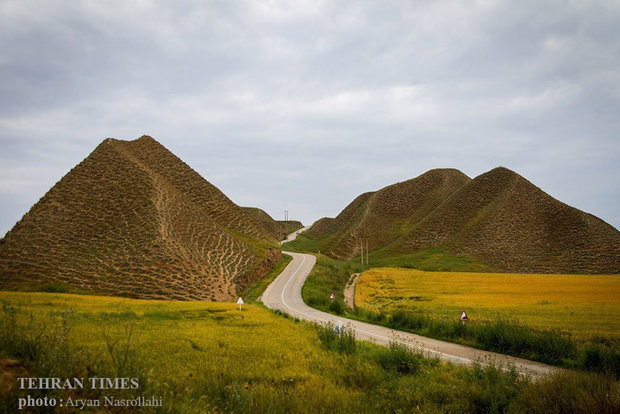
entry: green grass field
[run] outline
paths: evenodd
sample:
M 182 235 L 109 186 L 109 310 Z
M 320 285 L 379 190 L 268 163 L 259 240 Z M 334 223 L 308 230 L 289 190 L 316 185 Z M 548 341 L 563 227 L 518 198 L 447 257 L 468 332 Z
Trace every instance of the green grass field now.
M 615 396 L 601 393 L 601 389 L 617 390 L 619 384 L 609 377 L 569 373 L 533 384 L 510 373 L 491 368 L 469 368 L 444 364 L 397 347 L 385 348 L 355 341 L 348 335 L 334 336 L 330 328 L 321 328 L 276 314 L 258 305 L 246 305 L 241 312 L 231 303 L 153 301 L 48 293 L 0 292 L 2 307 L 0 319 L 0 358 L 18 360 L 22 375 L 45 377 L 120 377 L 139 378 L 139 390 L 118 391 L 118 398 L 139 395 L 163 397 L 164 406 L 158 412 L 312 413 L 317 412 L 519 412 L 532 403 L 531 393 L 541 405 L 532 412 L 547 412 L 550 403 L 577 407 L 577 413 L 608 407 L 616 410 L 620 405 Z M 0 389 L 1 412 L 14 412 L 17 399 L 25 394 L 5 379 L 20 373 L 7 371 Z M 98 398 L 103 391 L 38 391 L 38 396 Z

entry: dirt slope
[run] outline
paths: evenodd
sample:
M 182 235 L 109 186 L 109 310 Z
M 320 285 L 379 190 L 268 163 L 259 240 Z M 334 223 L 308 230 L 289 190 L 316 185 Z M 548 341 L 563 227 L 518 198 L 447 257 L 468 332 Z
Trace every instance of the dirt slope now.
M 83 161 L 75 167 L 44 196 L 15 226 L 0 243 L 0 289 L 36 289 L 43 285 L 65 284 L 71 287 L 99 293 L 144 298 L 204 299 L 219 300 L 234 299 L 236 290 L 267 272 L 280 253 L 270 229 L 252 219 L 221 192 L 151 137 L 144 136 L 134 141 L 105 140 Z
M 283 232 L 282 230 L 282 226 L 263 210 L 255 207 L 242 207 L 243 211 L 253 220 L 259 225 L 267 231 L 270 238 L 277 240 L 281 240 Z

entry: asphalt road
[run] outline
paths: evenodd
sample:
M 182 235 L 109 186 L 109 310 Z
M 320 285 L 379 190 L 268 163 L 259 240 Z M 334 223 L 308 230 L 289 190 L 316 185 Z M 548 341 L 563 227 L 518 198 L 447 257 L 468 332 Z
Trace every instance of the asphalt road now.
M 312 226 L 306 226 L 294 232 L 289 234 L 285 240 L 281 241 L 281 243 L 284 243 L 289 242 L 295 240 L 298 235 L 303 232 L 309 229 Z
M 261 300 L 270 309 L 278 309 L 300 319 L 322 324 L 329 323 L 337 324 L 338 322 L 352 329 L 358 339 L 370 341 L 382 345 L 387 345 L 391 342 L 399 342 L 423 351 L 426 355 L 454 363 L 471 365 L 475 362 L 483 364 L 493 363 L 506 369 L 512 364 L 518 372 L 529 375 L 534 378 L 546 375 L 561 369 L 541 363 L 481 350 L 425 337 L 384 327 L 340 317 L 311 308 L 304 303 L 301 296 L 301 289 L 306 278 L 314 266 L 316 259 L 314 255 L 289 252 L 282 252 L 294 258 L 283 271 L 267 288 L 263 294 Z

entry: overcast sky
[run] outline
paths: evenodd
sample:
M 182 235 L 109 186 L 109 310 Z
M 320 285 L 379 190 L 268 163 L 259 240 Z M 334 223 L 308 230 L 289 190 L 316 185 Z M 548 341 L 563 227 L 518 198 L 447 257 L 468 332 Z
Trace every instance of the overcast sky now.
M 290 217 L 308 224 L 323 216 L 336 216 L 356 195 L 420 175 L 430 168 L 454 167 L 473 177 L 500 165 L 513 169 L 553 196 L 620 227 L 620 3 L 616 1 L 349 1 L 345 2 L 173 1 L 58 1 L 0 0 L 0 234 L 4 234 L 47 190 L 107 137 L 133 139 L 150 134 L 240 205 L 260 207 L 279 220 L 288 208 Z

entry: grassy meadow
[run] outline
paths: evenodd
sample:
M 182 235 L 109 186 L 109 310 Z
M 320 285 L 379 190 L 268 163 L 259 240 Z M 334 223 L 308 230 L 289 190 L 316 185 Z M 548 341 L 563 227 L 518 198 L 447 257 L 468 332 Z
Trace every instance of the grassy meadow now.
M 386 268 L 373 268 L 363 273 L 356 283 L 355 305 L 364 309 L 391 314 L 398 310 L 431 314 L 438 318 L 454 319 L 459 317 L 462 309 L 466 310 L 470 320 L 491 321 L 498 318 L 511 319 L 528 326 L 543 329 L 557 329 L 568 332 L 575 338 L 591 339 L 599 336 L 620 339 L 620 275 L 578 275 L 430 272 L 408 269 Z
M 570 408 L 575 412 L 615 412 L 620 406 L 619 383 L 609 376 L 566 373 L 533 383 L 513 372 L 506 372 L 490 367 L 465 367 L 446 364 L 395 345 L 387 348 L 355 341 L 350 332 L 335 336 L 331 327 L 319 327 L 274 313 L 258 305 L 244 305 L 242 312 L 232 303 L 153 301 L 53 293 L 0 292 L 0 361 L 7 367 L 0 383 L 0 412 L 16 412 L 16 399 L 24 396 L 24 392 L 16 389 L 14 378 L 18 376 L 54 377 L 118 377 L 139 378 L 138 390 L 115 391 L 120 399 L 142 395 L 163 397 L 163 407 L 152 410 L 159 412 L 313 413 L 328 412 L 524 412 L 547 412 L 558 407 Z M 33 397 L 80 398 L 99 398 L 105 391 L 86 390 L 82 391 L 29 391 Z

